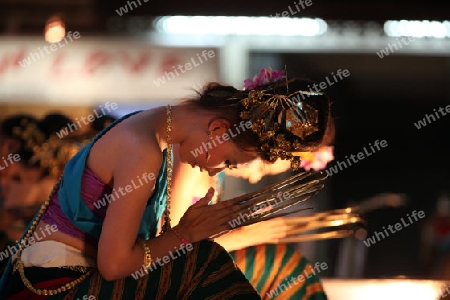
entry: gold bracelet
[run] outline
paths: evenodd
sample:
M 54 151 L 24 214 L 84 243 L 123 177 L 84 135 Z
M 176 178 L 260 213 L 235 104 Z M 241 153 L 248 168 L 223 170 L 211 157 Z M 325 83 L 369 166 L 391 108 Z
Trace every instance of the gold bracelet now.
M 150 249 L 144 240 L 140 238 L 137 239 L 137 243 L 144 251 L 144 264 L 143 264 L 146 269 L 150 269 L 151 267 L 151 262 L 152 262 Z

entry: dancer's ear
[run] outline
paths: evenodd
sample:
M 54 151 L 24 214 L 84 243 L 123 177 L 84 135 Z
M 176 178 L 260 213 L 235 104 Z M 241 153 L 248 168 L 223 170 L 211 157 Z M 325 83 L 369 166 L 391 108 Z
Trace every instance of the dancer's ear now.
M 221 135 L 227 132 L 230 127 L 230 123 L 228 120 L 224 119 L 215 119 L 211 121 L 208 128 L 209 132 L 210 132 L 215 135 Z

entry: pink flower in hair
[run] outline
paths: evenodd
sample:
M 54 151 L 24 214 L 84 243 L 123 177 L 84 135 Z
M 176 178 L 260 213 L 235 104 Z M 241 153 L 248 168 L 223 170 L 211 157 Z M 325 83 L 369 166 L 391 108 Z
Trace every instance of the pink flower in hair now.
M 253 79 L 247 78 L 244 82 L 244 90 L 253 90 L 260 86 L 264 85 L 265 84 L 274 82 L 284 77 L 286 72 L 282 71 L 273 70 L 270 68 L 265 68 L 261 70 L 259 74 L 254 76 Z
M 333 150 L 333 146 L 324 146 L 314 152 L 303 152 L 300 156 L 301 162 L 299 167 L 308 170 L 313 169 L 317 171 L 325 168 L 328 162 L 332 161 L 334 159 Z

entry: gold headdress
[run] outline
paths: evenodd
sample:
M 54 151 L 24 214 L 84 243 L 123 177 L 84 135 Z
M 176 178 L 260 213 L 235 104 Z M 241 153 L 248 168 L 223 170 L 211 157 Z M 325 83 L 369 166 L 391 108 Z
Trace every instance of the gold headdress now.
M 278 158 L 291 160 L 291 168 L 295 170 L 299 168 L 300 164 L 300 156 L 302 148 L 301 141 L 319 130 L 319 120 L 318 111 L 310 105 L 304 102 L 304 98 L 313 95 L 323 95 L 319 92 L 297 91 L 289 94 L 289 84 L 292 80 L 283 81 L 284 73 L 282 77 L 276 78 L 278 82 L 266 90 L 260 90 L 254 89 L 250 91 L 248 97 L 241 101 L 245 109 L 241 114 L 241 118 L 251 120 L 252 124 L 252 130 L 257 133 L 261 144 L 261 149 L 267 153 L 270 161 L 276 161 Z M 285 132 L 288 132 L 296 137 L 292 142 L 286 139 Z M 285 94 L 279 94 L 274 91 L 283 86 L 287 89 Z M 261 74 L 267 75 L 267 69 L 262 69 Z M 263 84 L 268 83 L 263 81 Z
M 40 130 L 38 124 L 25 119 L 20 122 L 20 126 L 15 127 L 12 134 L 23 142 L 23 153 L 29 153 L 29 157 L 26 157 L 22 162 L 30 166 L 38 166 L 44 170 L 48 171 L 49 175 L 56 177 L 59 177 L 63 171 L 65 165 L 81 148 L 89 142 L 92 137 L 87 136 L 76 138 L 67 137 L 61 138 L 54 136 L 47 138 L 46 134 Z
M 46 140 L 46 136 L 39 128 L 37 123 L 24 118 L 19 121 L 20 126 L 17 126 L 12 129 L 12 133 L 15 137 L 23 142 L 23 146 L 27 151 L 34 152 L 35 148 L 42 144 Z
M 39 164 L 41 168 L 48 170 L 49 174 L 54 177 L 59 177 L 63 172 L 65 166 L 70 159 L 77 154 L 82 147 L 90 142 L 90 138 L 73 139 L 75 138 L 65 138 L 51 137 L 41 145 L 35 148 L 35 156 L 33 156 L 32 160 L 36 160 Z

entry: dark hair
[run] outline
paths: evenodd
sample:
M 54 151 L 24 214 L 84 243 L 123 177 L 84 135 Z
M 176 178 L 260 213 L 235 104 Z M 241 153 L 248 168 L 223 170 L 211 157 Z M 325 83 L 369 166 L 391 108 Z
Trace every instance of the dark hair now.
M 104 129 L 116 120 L 117 119 L 113 116 L 109 115 L 103 115 L 100 117 L 95 119 L 91 124 L 91 129 L 97 133 L 101 132 Z
M 231 86 L 223 85 L 213 82 L 206 85 L 202 91 L 198 92 L 198 97 L 186 100 L 184 103 L 205 110 L 215 112 L 216 117 L 222 118 L 227 120 L 232 124 L 238 124 L 242 121 L 248 121 L 241 118 L 241 112 L 246 110 L 241 101 L 249 96 L 249 91 L 239 90 Z M 301 147 L 296 151 L 314 151 L 326 143 L 330 143 L 334 138 L 334 125 L 331 115 L 330 102 L 328 98 L 325 94 L 315 95 L 309 95 L 299 94 L 301 97 L 301 101 L 309 105 L 318 111 L 318 130 L 301 140 L 295 135 L 284 128 L 281 132 L 286 140 L 290 142 L 298 141 Z M 285 79 L 258 87 L 256 90 L 265 90 L 273 94 L 278 94 L 285 95 L 294 93 L 296 91 L 311 91 L 308 87 L 312 82 L 308 80 L 295 78 L 287 81 Z M 268 151 L 261 148 L 262 145 L 256 133 L 249 129 L 233 137 L 233 142 L 242 150 L 255 152 L 263 159 L 271 162 Z
M 3 136 L 9 138 L 16 138 L 14 135 L 14 128 L 18 127 L 22 127 L 24 123 L 30 122 L 34 123 L 38 123 L 38 119 L 30 115 L 26 114 L 18 114 L 13 116 L 12 116 L 5 119 L 0 123 L 0 131 Z
M 61 113 L 57 112 L 52 112 L 54 113 L 49 113 L 45 115 L 45 116 L 40 122 L 40 128 L 46 136 L 47 138 L 53 135 L 57 132 L 58 132 L 65 127 L 66 127 L 74 121 L 67 116 Z

